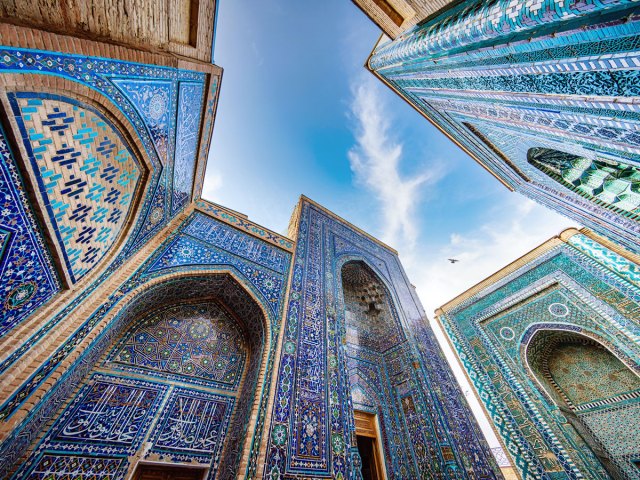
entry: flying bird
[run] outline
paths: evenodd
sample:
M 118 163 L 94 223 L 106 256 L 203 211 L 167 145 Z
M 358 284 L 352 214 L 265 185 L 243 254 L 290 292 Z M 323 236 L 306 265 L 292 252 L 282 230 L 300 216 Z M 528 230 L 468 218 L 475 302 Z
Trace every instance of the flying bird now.
M 460 261 L 461 260 L 450 258 L 449 257 L 448 261 L 453 264 Z

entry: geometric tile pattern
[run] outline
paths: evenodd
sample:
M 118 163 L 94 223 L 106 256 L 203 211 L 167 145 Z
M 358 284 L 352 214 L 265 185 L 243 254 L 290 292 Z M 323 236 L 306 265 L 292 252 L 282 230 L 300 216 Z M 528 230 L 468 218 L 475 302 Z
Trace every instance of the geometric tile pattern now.
M 196 306 L 192 305 L 171 306 L 163 310 L 158 310 L 140 320 L 136 328 L 130 330 L 126 336 L 112 352 L 108 366 L 130 372 L 138 372 L 225 389 L 236 389 L 242 377 L 247 351 L 243 332 L 230 315 L 213 302 Z
M 26 191 L 19 171 L 1 128 L 0 129 L 0 312 L 0 336 L 4 335 L 55 295 L 60 289 L 60 284 L 46 246 L 26 196 Z
M 70 455 L 63 455 L 45 454 L 38 459 L 34 467 L 25 478 L 32 480 L 69 480 L 73 479 L 110 480 L 114 480 L 122 477 L 125 473 L 123 467 L 126 463 L 126 459 L 122 458 L 110 458 Z
M 377 414 L 380 427 L 381 438 L 387 471 L 394 472 L 390 477 L 409 478 L 418 478 L 414 461 L 428 464 L 427 457 L 423 450 L 428 442 L 421 436 L 414 435 L 405 425 L 406 415 L 398 409 L 399 396 L 410 390 L 409 374 L 399 382 L 390 374 L 390 366 L 381 355 L 359 348 L 347 343 L 347 364 L 353 408 Z M 425 424 L 423 418 L 416 416 L 412 418 L 414 424 L 420 427 Z M 401 357 L 403 372 L 409 371 L 406 359 Z
M 629 450 L 638 450 L 633 434 L 614 437 L 609 431 L 637 430 L 637 416 L 615 413 L 621 409 L 635 409 L 640 396 L 638 379 L 640 351 L 638 346 L 640 289 L 617 276 L 625 271 L 623 259 L 594 241 L 578 233 L 561 245 L 531 260 L 519 269 L 472 295 L 441 315 L 440 319 L 475 387 L 523 478 L 609 478 L 603 466 L 573 425 L 577 422 L 604 446 L 599 447 L 608 453 L 613 468 L 630 478 L 639 478 Z M 571 424 L 557 405 L 573 411 Z M 603 426 L 605 414 L 609 427 Z
M 265 475 L 271 478 L 309 477 L 316 478 L 354 478 L 359 460 L 355 442 L 352 397 L 349 387 L 350 379 L 367 401 L 380 404 L 386 446 L 387 474 L 392 478 L 416 478 L 415 472 L 429 472 L 436 478 L 497 478 L 495 462 L 450 371 L 403 272 L 396 254 L 326 212 L 306 199 L 300 202 L 296 250 L 292 265 L 292 278 L 284 327 L 267 453 Z M 405 351 L 381 346 L 386 353 L 386 362 L 367 348 L 345 350 L 345 305 L 342 300 L 342 266 L 349 261 L 363 261 L 390 290 L 384 290 L 386 299 L 393 299 L 395 309 L 414 339 Z M 398 409 L 399 401 L 397 395 L 412 396 L 415 407 L 408 418 Z M 409 420 L 420 435 L 415 437 L 403 433 Z M 374 311 L 382 298 L 377 290 L 372 292 Z M 402 436 L 412 441 L 402 445 Z M 392 321 L 401 326 L 400 318 Z
M 635 460 L 637 461 L 640 442 L 640 429 L 636 428 L 640 414 L 640 402 L 636 401 L 635 403 L 619 407 L 606 409 L 588 413 L 581 415 L 586 424 L 592 431 L 598 435 L 598 439 L 610 450 L 613 455 L 621 457 L 627 457 L 632 469 L 629 474 L 631 478 L 638 477 L 638 473 L 631 461 Z
M 148 194 L 142 200 L 140 220 L 133 227 L 121 256 L 113 261 L 117 264 L 122 261 L 124 255 L 138 249 L 152 235 L 165 225 L 171 216 L 174 151 L 176 132 L 179 128 L 177 116 L 180 108 L 197 112 L 200 119 L 202 94 L 182 96 L 184 101 L 197 101 L 197 105 L 178 105 L 179 82 L 184 81 L 203 90 L 206 77 L 205 73 L 175 68 L 169 68 L 97 57 L 91 57 L 8 47 L 2 47 L 0 51 L 0 71 L 9 73 L 46 74 L 62 77 L 87 86 L 103 95 L 123 113 L 137 134 L 151 163 Z M 157 194 L 162 194 L 162 202 L 155 198 Z M 195 123 L 197 131 L 200 123 Z
M 17 93 L 9 95 L 30 161 L 32 175 L 34 175 L 59 247 L 62 251 L 66 267 L 72 282 L 79 280 L 97 264 L 112 247 L 128 217 L 130 206 L 134 199 L 141 172 L 141 167 L 119 132 L 108 120 L 94 109 L 71 99 L 47 94 Z
M 640 224 L 636 211 L 639 205 L 637 170 L 640 159 L 640 109 L 632 99 L 640 95 L 640 18 L 633 0 L 609 0 L 601 2 L 564 2 L 553 0 L 475 2 L 466 0 L 433 16 L 391 41 L 381 42 L 368 61 L 368 67 L 448 135 L 469 150 L 477 160 L 506 185 L 534 200 L 626 246 L 636 253 L 640 252 Z M 530 152 L 561 152 L 565 157 L 564 167 L 552 169 L 527 159 Z
M 171 394 L 151 437 L 152 451 L 169 457 L 174 461 L 182 461 L 196 457 L 203 463 L 213 461 L 213 465 L 217 466 L 219 462 L 219 456 L 224 443 L 226 431 L 233 407 L 234 398 L 194 391 L 177 387 Z

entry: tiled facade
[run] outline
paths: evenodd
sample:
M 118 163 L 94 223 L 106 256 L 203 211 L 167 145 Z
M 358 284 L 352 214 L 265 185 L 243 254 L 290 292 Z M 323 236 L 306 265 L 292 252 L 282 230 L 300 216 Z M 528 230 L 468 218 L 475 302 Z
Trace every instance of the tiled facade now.
M 260 226 L 236 212 L 200 199 L 220 84 L 221 68 L 206 62 L 200 39 L 214 36 L 199 30 L 193 52 L 159 31 L 144 51 L 136 49 L 143 37 L 129 38 L 119 25 L 105 43 L 0 22 L 0 102 L 3 108 L 0 143 L 0 431 L 0 477 L 15 479 L 129 479 L 144 464 L 196 467 L 204 478 L 361 478 L 353 407 L 378 415 L 387 478 L 501 479 L 498 468 L 428 326 L 424 312 L 403 271 L 396 252 L 304 197 L 292 215 L 291 239 Z M 37 0 L 22 25 L 52 20 L 51 30 L 58 32 L 70 19 L 50 19 Z M 19 15 L 19 6 L 8 3 L 9 17 Z M 85 27 L 98 33 L 104 26 L 90 23 Z
M 503 0 L 493 1 L 468 0 L 456 3 L 397 36 L 393 42 L 380 41 L 368 61 L 368 68 L 507 187 L 565 215 L 636 252 L 640 252 L 640 222 L 637 217 L 640 155 L 638 124 L 640 22 L 636 2 L 625 0 L 567 2 L 552 0 L 519 1 Z M 572 159 L 564 168 L 549 168 L 550 157 Z M 548 152 L 546 160 L 539 158 L 541 152 Z
M 382 425 L 389 478 L 501 478 L 494 460 L 474 421 L 431 330 L 415 293 L 407 280 L 396 253 L 352 227 L 317 205 L 303 199 L 299 204 L 293 225 L 297 241 L 293 260 L 288 304 L 286 312 L 270 431 L 266 455 L 265 475 L 275 478 L 351 478 L 358 458 L 354 442 L 353 402 L 365 403 L 369 410 L 377 413 Z M 367 324 L 378 323 L 378 328 L 353 332 L 353 315 L 364 306 L 351 300 L 354 283 L 368 289 L 372 297 L 365 304 L 379 311 L 380 318 L 367 320 Z M 389 332 L 394 345 L 373 338 L 378 332 Z M 363 345 L 354 344 L 355 336 L 363 339 Z M 376 394 L 366 395 L 375 386 Z
M 640 285 L 637 257 L 608 246 L 588 231 L 570 230 L 551 240 L 442 307 L 437 313 L 468 375 L 523 478 L 574 479 L 640 479 L 640 435 Z

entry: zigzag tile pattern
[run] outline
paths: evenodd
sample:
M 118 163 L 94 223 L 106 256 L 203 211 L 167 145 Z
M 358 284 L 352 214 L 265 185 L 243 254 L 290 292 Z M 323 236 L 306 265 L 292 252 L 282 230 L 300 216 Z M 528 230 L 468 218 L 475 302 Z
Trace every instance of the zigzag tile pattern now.
M 132 151 L 116 128 L 99 112 L 72 99 L 48 94 L 16 93 L 9 96 L 30 161 L 31 173 L 35 178 L 59 247 L 63 254 L 68 274 L 74 283 L 98 264 L 115 243 L 127 218 L 139 184 L 142 168 Z

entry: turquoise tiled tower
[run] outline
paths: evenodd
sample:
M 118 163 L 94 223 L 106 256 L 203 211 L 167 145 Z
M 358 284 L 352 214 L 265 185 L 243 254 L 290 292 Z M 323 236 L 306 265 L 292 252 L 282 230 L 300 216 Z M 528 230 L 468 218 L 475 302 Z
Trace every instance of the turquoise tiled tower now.
M 640 19 L 637 2 L 626 0 L 588 0 L 575 2 L 551 0 L 461 1 L 390 41 L 381 41 L 368 60 L 368 68 L 404 98 L 508 187 L 581 223 L 635 251 L 640 251 L 640 150 L 639 115 Z

